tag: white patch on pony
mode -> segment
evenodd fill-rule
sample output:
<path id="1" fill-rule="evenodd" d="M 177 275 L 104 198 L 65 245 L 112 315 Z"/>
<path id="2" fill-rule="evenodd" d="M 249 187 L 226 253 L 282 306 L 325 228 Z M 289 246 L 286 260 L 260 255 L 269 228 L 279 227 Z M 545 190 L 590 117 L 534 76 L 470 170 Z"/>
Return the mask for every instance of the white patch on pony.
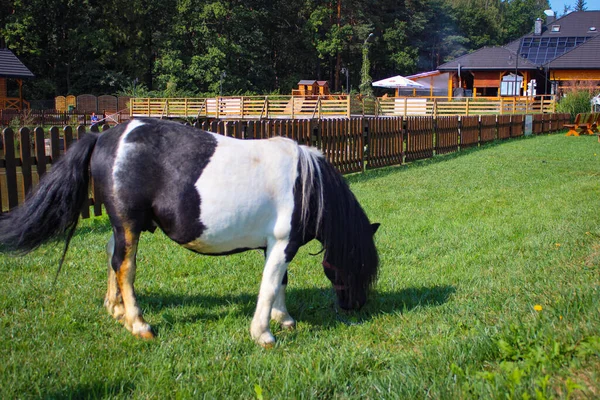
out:
<path id="1" fill-rule="evenodd" d="M 282 287 L 281 283 L 287 268 L 285 250 L 289 242 L 292 215 L 294 208 L 294 187 L 298 173 L 299 147 L 294 141 L 282 138 L 264 140 L 246 141 L 215 135 L 217 142 L 216 150 L 195 185 L 200 197 L 200 220 L 206 228 L 201 236 L 185 246 L 206 253 L 228 252 L 235 249 L 265 247 L 267 255 L 256 308 L 250 331 L 254 340 L 264 346 L 270 346 L 276 341 L 269 328 L 272 309 Z"/>
<path id="2" fill-rule="evenodd" d="M 126 140 L 127 136 L 135 129 L 145 124 L 142 121 L 134 119 L 128 123 L 126 128 L 122 134 L 120 138 L 115 157 L 113 168 L 113 193 L 118 193 L 119 189 L 119 182 L 116 178 L 119 173 L 123 170 L 123 166 L 126 160 L 131 157 L 130 153 L 134 150 L 135 145 L 131 143 L 127 143 Z"/>
<path id="3" fill-rule="evenodd" d="M 270 240 L 287 240 L 291 230 L 291 218 L 294 206 L 293 189 L 297 175 L 298 145 L 290 139 L 276 138 L 268 140 L 240 140 L 216 135 L 217 145 L 215 152 L 195 185 L 200 197 L 200 220 L 206 228 L 201 236 L 185 246 L 203 253 L 220 253 L 242 248 L 265 248 Z"/>

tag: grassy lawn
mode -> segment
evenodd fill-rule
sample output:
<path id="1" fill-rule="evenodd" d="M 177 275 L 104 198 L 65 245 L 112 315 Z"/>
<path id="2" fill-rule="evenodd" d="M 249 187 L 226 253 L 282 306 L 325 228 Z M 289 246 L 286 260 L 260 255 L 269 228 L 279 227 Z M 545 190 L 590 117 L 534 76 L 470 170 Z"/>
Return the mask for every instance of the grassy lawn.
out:
<path id="1" fill-rule="evenodd" d="M 252 343 L 248 332 L 260 280 L 263 256 L 257 251 L 226 257 L 198 256 L 173 244 L 161 233 L 143 235 L 138 254 L 137 294 L 146 318 L 157 330 L 158 338 L 150 342 L 136 339 L 108 315 L 102 305 L 106 282 L 105 246 L 111 229 L 105 217 L 82 221 L 56 286 L 51 285 L 62 247 L 50 244 L 23 258 L 0 256 L 0 398 L 365 398 L 596 398 L 600 396 L 600 146 L 595 137 L 566 137 L 561 134 L 505 142 L 405 166 L 383 169 L 347 177 L 371 220 L 383 223 L 376 237 L 382 265 L 377 287 L 366 307 L 360 312 L 336 317 L 333 292 L 320 266 L 321 257 L 309 255 L 321 249 L 316 242 L 303 248 L 291 265 L 287 307 L 299 323 L 295 332 L 273 328 L 279 343 L 268 351 Z"/>

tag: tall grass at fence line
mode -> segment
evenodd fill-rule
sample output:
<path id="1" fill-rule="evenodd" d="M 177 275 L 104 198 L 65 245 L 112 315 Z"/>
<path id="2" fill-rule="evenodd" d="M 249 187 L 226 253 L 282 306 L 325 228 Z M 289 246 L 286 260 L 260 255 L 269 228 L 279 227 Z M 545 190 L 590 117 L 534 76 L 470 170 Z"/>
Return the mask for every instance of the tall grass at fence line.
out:
<path id="1" fill-rule="evenodd" d="M 556 106 L 557 113 L 570 113 L 573 121 L 578 113 L 589 113 L 591 109 L 590 101 L 593 96 L 589 91 L 585 90 L 574 90 L 569 92 L 563 97 L 559 100 Z"/>
<path id="2" fill-rule="evenodd" d="M 302 249 L 289 268 L 288 308 L 299 324 L 294 332 L 272 326 L 279 341 L 273 350 L 265 350 L 252 343 L 248 333 L 263 264 L 262 252 L 256 251 L 225 257 L 201 257 L 173 244 L 161 232 L 143 234 L 138 252 L 137 294 L 146 318 L 158 331 L 157 339 L 149 342 L 135 339 L 103 309 L 107 263 L 104 249 L 111 232 L 107 216 L 81 221 L 57 284 L 52 285 L 62 246 L 48 245 L 23 258 L 0 256 L 0 398 L 416 398 L 595 398 L 600 391 L 600 218 L 598 214 L 600 151 L 596 138 L 546 135 L 483 147 L 398 167 L 383 168 L 347 177 L 351 186 L 371 220 L 383 223 L 376 236 L 381 262 L 379 281 L 368 305 L 360 312 L 336 316 L 332 288 L 322 272 L 317 242 Z"/>

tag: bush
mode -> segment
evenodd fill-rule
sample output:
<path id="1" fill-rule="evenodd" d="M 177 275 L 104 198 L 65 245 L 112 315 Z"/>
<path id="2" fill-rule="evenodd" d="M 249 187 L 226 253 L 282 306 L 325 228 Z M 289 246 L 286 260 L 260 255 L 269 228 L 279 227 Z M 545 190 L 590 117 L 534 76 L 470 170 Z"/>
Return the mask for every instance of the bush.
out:
<path id="1" fill-rule="evenodd" d="M 570 113 L 573 120 L 575 118 L 576 114 L 590 112 L 590 102 L 592 95 L 587 91 L 580 90 L 576 90 L 569 93 L 564 97 L 560 99 L 557 105 L 557 112 L 562 113 Z"/>

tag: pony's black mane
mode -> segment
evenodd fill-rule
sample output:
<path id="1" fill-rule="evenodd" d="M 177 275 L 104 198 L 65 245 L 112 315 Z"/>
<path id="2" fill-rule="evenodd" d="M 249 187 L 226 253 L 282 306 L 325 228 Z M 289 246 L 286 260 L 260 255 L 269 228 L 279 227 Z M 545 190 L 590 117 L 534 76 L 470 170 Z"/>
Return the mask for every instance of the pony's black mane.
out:
<path id="1" fill-rule="evenodd" d="M 341 274 L 342 279 L 350 291 L 350 297 L 355 299 L 360 289 L 367 290 L 373 286 L 377 276 L 378 256 L 373 237 L 373 230 L 365 213 L 343 177 L 333 166 L 323 158 L 319 158 L 318 161 L 320 169 L 323 198 L 323 206 L 322 218 L 317 233 L 317 239 L 324 245 L 326 261 L 336 268 L 336 273 Z"/>

